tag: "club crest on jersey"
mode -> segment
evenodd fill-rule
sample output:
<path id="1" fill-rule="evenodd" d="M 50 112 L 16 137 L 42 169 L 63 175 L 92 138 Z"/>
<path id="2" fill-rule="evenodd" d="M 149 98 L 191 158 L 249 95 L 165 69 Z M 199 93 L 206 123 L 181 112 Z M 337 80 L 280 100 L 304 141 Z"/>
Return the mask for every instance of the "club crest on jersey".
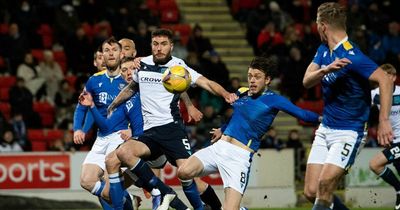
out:
<path id="1" fill-rule="evenodd" d="M 122 90 L 125 86 L 125 84 L 121 83 L 120 83 L 118 88 L 120 89 L 118 90 Z"/>

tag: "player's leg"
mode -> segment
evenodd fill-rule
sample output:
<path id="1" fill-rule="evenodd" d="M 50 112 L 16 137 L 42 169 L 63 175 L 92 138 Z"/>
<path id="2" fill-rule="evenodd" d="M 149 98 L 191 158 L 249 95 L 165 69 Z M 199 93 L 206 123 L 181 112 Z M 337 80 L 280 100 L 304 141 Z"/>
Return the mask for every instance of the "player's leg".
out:
<path id="1" fill-rule="evenodd" d="M 178 172 L 178 177 L 182 180 L 194 179 L 202 201 L 203 201 L 210 206 L 212 210 L 220 210 L 222 205 L 217 196 L 213 188 L 205 182 L 201 180 L 198 176 L 203 172 L 205 176 L 203 163 L 201 162 L 199 158 L 212 157 L 207 153 L 206 155 L 207 148 L 205 148 L 196 153 L 187 159 L 183 164 L 183 165 L 179 167 Z M 213 172 L 217 171 L 216 165 Z M 211 173 L 210 170 L 207 174 Z"/>
<path id="2" fill-rule="evenodd" d="M 346 172 L 354 163 L 355 159 L 361 150 L 365 142 L 366 132 L 360 132 L 349 130 L 342 130 L 328 129 L 328 127 L 325 133 L 326 137 L 326 143 L 329 149 L 328 154 L 320 175 L 318 181 L 319 182 L 318 187 L 317 198 L 314 204 L 313 210 L 330 209 L 332 206 L 336 209 L 349 209 L 341 203 L 337 204 L 332 202 L 339 199 L 334 199 L 333 193 L 336 189 L 340 180 Z"/>
<path id="3" fill-rule="evenodd" d="M 225 197 L 223 207 L 224 210 L 238 210 L 240 207 L 241 200 L 242 198 L 242 194 L 234 189 L 229 187 L 227 188 L 225 188 L 224 193 L 225 193 Z"/>
<path id="4" fill-rule="evenodd" d="M 371 170 L 394 188 L 396 192 L 396 201 L 395 210 L 400 209 L 400 182 L 396 176 L 391 169 L 387 167 L 387 164 L 394 163 L 398 162 L 398 158 L 400 158 L 397 153 L 400 153 L 400 149 L 397 144 L 395 144 L 390 147 L 385 149 L 374 156 L 370 161 L 370 168 Z"/>
<path id="5" fill-rule="evenodd" d="M 313 207 L 313 210 L 330 210 L 333 206 L 333 193 L 336 189 L 340 180 L 345 173 L 344 169 L 335 165 L 327 163 L 323 167 L 320 174 L 318 186 L 317 197 Z"/>
<path id="6" fill-rule="evenodd" d="M 187 209 L 187 207 L 177 196 L 173 189 L 164 184 L 159 178 L 157 178 L 150 168 L 140 157 L 150 156 L 153 150 L 157 150 L 157 145 L 151 142 L 151 139 L 147 138 L 144 133 L 144 135 L 140 137 L 145 143 L 136 140 L 128 141 L 120 146 L 116 151 L 117 157 L 123 164 L 127 166 L 130 171 L 138 176 L 143 182 L 143 186 L 146 190 L 150 191 L 155 188 L 158 188 L 166 201 L 161 209 L 167 209 L 169 205 L 174 208 L 179 210 L 183 209 Z M 152 148 L 152 150 L 149 149 Z"/>
<path id="7" fill-rule="evenodd" d="M 312 203 L 314 203 L 317 195 L 317 191 L 319 186 L 319 182 L 318 182 L 321 171 L 324 164 L 328 155 L 328 148 L 326 140 L 326 134 L 330 131 L 321 125 L 316 132 L 316 135 L 314 140 L 312 146 L 310 153 L 308 157 L 306 170 L 305 175 L 304 192 L 304 196 Z M 336 195 L 333 195 L 334 210 L 349 210 Z"/>
<path id="8" fill-rule="evenodd" d="M 166 165 L 167 161 L 167 159 L 165 155 L 161 155 L 161 156 L 157 158 L 154 160 L 148 161 L 146 162 L 156 176 L 160 178 L 161 174 L 161 169 Z M 156 188 L 155 188 L 150 192 L 151 198 L 152 196 L 152 210 L 155 210 L 160 206 L 161 202 L 161 192 Z M 149 192 L 146 191 L 145 193 L 149 193 Z"/>

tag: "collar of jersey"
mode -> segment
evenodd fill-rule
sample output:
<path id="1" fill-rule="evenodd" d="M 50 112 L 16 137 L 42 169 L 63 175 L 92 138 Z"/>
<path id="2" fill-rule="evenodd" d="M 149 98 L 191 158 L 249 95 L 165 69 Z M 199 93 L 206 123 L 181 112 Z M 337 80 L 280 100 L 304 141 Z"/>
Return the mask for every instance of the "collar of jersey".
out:
<path id="1" fill-rule="evenodd" d="M 335 50 L 341 45 L 348 40 L 348 36 L 347 36 L 338 43 L 337 44 L 333 49 L 333 52 Z"/>
<path id="2" fill-rule="evenodd" d="M 107 78 L 114 79 L 115 79 L 121 76 L 121 74 L 119 74 L 113 77 L 110 77 L 108 74 L 108 70 L 106 70 L 105 74 Z"/>

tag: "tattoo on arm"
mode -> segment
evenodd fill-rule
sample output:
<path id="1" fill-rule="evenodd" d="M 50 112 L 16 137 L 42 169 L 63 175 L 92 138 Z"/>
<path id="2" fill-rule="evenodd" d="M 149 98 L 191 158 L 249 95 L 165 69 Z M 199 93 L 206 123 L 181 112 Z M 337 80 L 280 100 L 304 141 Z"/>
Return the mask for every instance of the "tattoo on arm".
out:
<path id="1" fill-rule="evenodd" d="M 111 110 L 113 109 L 124 102 L 132 96 L 138 90 L 138 86 L 136 82 L 133 81 L 130 83 L 123 89 L 121 91 L 113 101 L 110 105 L 109 108 Z"/>

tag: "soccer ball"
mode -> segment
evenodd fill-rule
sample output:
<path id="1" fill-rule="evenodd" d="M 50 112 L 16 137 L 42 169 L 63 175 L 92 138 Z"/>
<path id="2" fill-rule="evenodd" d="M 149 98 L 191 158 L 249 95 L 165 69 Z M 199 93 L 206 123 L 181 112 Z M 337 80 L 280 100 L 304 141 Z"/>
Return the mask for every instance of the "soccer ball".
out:
<path id="1" fill-rule="evenodd" d="M 191 79 L 190 73 L 183 67 L 178 65 L 176 66 L 172 66 L 166 69 L 167 70 L 163 73 L 162 80 L 163 86 L 165 87 L 168 92 L 175 93 L 181 93 L 185 91 L 190 87 Z"/>

